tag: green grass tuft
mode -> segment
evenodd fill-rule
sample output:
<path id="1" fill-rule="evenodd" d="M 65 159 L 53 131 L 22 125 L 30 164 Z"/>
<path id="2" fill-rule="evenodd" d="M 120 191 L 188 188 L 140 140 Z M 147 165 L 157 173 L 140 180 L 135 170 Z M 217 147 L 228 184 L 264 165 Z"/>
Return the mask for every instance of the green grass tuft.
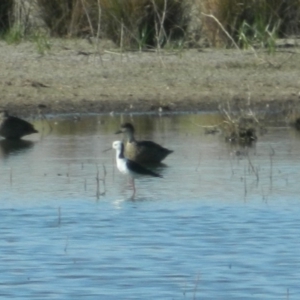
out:
<path id="1" fill-rule="evenodd" d="M 4 40 L 9 44 L 19 44 L 23 39 L 24 35 L 24 31 L 22 27 L 20 26 L 15 25 L 15 26 L 6 31 L 4 35 Z"/>
<path id="2" fill-rule="evenodd" d="M 300 25 L 299 21 L 300 15 L 300 4 L 299 0 L 291 0 L 287 1 L 277 0 L 203 0 L 207 3 L 205 12 L 212 14 L 217 18 L 224 27 L 226 31 L 241 48 L 256 47 L 262 47 L 267 48 L 269 52 L 273 52 L 275 47 L 275 41 L 278 37 L 283 38 L 287 36 L 300 34 Z M 212 21 L 209 19 L 209 26 L 208 30 L 215 32 L 226 45 L 231 46 L 232 41 L 222 32 L 217 24 L 212 25 Z"/>

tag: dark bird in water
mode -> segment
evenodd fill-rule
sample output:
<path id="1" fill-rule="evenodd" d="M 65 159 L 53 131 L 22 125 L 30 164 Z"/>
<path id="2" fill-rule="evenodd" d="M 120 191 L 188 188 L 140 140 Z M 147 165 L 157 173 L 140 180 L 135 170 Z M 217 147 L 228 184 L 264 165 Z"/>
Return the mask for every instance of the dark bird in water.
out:
<path id="1" fill-rule="evenodd" d="M 132 198 L 134 198 L 136 191 L 134 181 L 134 179 L 146 175 L 154 177 L 162 177 L 161 175 L 150 170 L 144 167 L 138 163 L 129 159 L 125 158 L 124 153 L 124 144 L 120 141 L 116 141 L 112 143 L 112 148 L 116 150 L 116 162 L 118 170 L 123 174 L 128 175 L 131 177 L 132 181 L 133 193 Z"/>
<path id="2" fill-rule="evenodd" d="M 116 133 L 117 134 L 123 133 L 124 139 L 125 150 L 124 151 L 125 157 L 136 162 L 143 164 L 155 163 L 159 163 L 163 160 L 170 154 L 174 151 L 163 147 L 156 143 L 151 141 L 137 141 L 134 136 L 135 131 L 133 125 L 129 123 L 124 123 L 126 124 L 122 124 L 120 128 Z"/>
<path id="3" fill-rule="evenodd" d="M 294 123 L 295 128 L 300 131 L 300 118 L 297 118 Z"/>
<path id="4" fill-rule="evenodd" d="M 34 127 L 33 125 L 28 122 L 17 117 L 11 116 L 10 116 L 6 110 L 2 110 L 1 112 L 0 110 L 0 136 L 1 136 L 7 139 L 13 140 L 17 140 L 23 137 L 24 136 L 38 132 Z"/>

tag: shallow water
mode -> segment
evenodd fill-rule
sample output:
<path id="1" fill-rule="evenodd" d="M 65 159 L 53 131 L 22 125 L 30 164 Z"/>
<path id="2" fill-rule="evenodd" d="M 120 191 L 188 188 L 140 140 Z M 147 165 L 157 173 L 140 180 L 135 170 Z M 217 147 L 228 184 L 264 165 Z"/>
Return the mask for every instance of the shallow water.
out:
<path id="1" fill-rule="evenodd" d="M 300 258 L 298 252 L 300 244 L 300 195 L 299 175 L 300 135 L 290 128 L 272 128 L 249 150 L 226 144 L 221 136 L 204 134 L 201 126 L 220 122 L 218 115 L 196 115 L 154 116 L 87 116 L 75 121 L 73 117 L 51 118 L 49 122 L 41 121 L 35 123 L 42 134 L 29 136 L 22 144 L 9 144 L 5 141 L 0 141 L 0 179 L 1 195 L 0 226 L 1 234 L 0 297 L 4 299 L 243 299 L 300 299 Z M 113 134 L 122 121 L 133 121 L 138 132 L 137 137 L 153 140 L 175 151 L 165 160 L 165 164 L 156 169 L 164 178 L 143 178 L 136 181 L 137 194 L 134 200 L 130 199 L 132 192 L 128 179 L 117 171 L 114 163 L 115 155 L 114 151 L 104 152 L 113 141 L 122 138 Z"/>

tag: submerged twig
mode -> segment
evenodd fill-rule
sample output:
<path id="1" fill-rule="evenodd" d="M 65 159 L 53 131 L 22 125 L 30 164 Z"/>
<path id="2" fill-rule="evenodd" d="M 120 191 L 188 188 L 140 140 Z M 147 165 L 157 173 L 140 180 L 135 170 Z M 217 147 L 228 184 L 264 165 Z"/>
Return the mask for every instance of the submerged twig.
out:
<path id="1" fill-rule="evenodd" d="M 250 165 L 252 172 L 255 174 L 256 178 L 256 182 L 258 186 L 259 179 L 259 175 L 258 171 L 254 166 L 252 163 L 252 162 L 250 158 L 249 153 L 247 153 L 248 163 L 249 161 L 249 167 Z"/>
<path id="2" fill-rule="evenodd" d="M 61 224 L 61 207 L 58 207 L 58 226 L 62 225 Z"/>
<path id="3" fill-rule="evenodd" d="M 247 186 L 246 175 L 247 177 L 246 172 L 246 165 L 244 165 L 244 198 L 246 198 L 247 194 Z"/>
<path id="4" fill-rule="evenodd" d="M 68 237 L 67 237 L 65 246 L 64 250 L 65 254 L 67 252 L 68 244 Z"/>
<path id="5" fill-rule="evenodd" d="M 96 181 L 96 197 L 98 201 L 100 197 L 100 184 L 99 173 L 98 166 L 97 166 Z"/>
<path id="6" fill-rule="evenodd" d="M 200 277 L 202 277 L 198 274 L 194 288 L 193 297 L 194 300 L 196 299 L 196 295 L 198 287 L 200 281 Z"/>
<path id="7" fill-rule="evenodd" d="M 12 187 L 12 178 L 13 174 L 12 167 L 10 169 L 10 184 Z"/>
<path id="8" fill-rule="evenodd" d="M 43 105 L 40 105 L 38 108 L 38 113 L 41 117 L 41 119 L 45 121 L 47 124 L 50 130 L 49 131 L 47 135 L 46 133 L 46 136 L 51 134 L 51 133 L 53 130 L 53 128 L 43 112 L 42 113 L 42 109 Z M 44 129 L 44 125 L 42 128 L 42 135 L 41 135 L 43 138 Z"/>
<path id="9" fill-rule="evenodd" d="M 97 167 L 96 180 L 96 197 L 98 201 L 101 195 L 102 196 L 106 194 L 106 186 L 105 181 L 107 173 L 106 170 L 105 165 L 103 165 L 103 178 L 100 178 L 99 175 L 99 169 L 97 164 L 96 169 Z M 100 187 L 100 181 L 102 181 L 103 182 L 104 190 L 101 194 Z"/>
<path id="10" fill-rule="evenodd" d="M 270 190 L 272 190 L 273 180 L 272 182 L 273 176 L 273 157 L 275 154 L 275 152 L 272 146 L 270 146 L 271 151 L 270 154 L 270 177 L 269 175 L 270 181 Z"/>
<path id="11" fill-rule="evenodd" d="M 239 108 L 240 112 L 232 112 L 229 102 L 227 102 L 227 108 L 219 107 L 219 109 L 224 116 L 224 120 L 222 123 L 221 128 L 225 136 L 225 139 L 229 142 L 238 143 L 244 146 L 250 146 L 253 142 L 257 140 L 256 132 L 259 127 L 259 120 L 254 113 L 249 107 L 250 103 L 250 98 L 246 108 Z"/>

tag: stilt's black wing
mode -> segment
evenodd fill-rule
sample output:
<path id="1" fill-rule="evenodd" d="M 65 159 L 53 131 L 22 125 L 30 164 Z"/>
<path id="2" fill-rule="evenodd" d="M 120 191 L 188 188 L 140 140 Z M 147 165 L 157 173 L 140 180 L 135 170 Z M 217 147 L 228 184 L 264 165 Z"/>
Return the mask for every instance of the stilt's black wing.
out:
<path id="1" fill-rule="evenodd" d="M 138 174 L 145 175 L 149 175 L 155 177 L 161 177 L 163 176 L 150 170 L 135 162 L 131 160 L 127 160 L 127 165 L 128 169 L 129 169 L 133 172 L 137 173 Z"/>

